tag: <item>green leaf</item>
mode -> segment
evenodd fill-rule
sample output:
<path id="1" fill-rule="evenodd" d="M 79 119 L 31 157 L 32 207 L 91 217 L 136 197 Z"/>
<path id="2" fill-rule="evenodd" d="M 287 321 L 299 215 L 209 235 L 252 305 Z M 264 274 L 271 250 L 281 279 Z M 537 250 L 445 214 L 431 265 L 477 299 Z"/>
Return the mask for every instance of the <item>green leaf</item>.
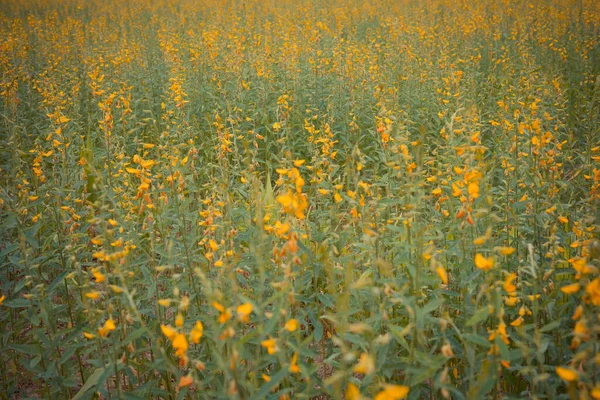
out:
<path id="1" fill-rule="evenodd" d="M 18 308 L 29 307 L 31 304 L 29 300 L 25 299 L 13 299 L 15 300 L 11 300 L 3 302 L 2 305 L 11 308 Z"/>
<path id="2" fill-rule="evenodd" d="M 476 325 L 481 322 L 485 320 L 489 315 L 489 308 L 485 307 L 480 309 L 472 316 L 469 319 L 466 323 L 466 326 L 469 327 Z"/>
<path id="3" fill-rule="evenodd" d="M 147 328 L 143 327 L 141 327 L 130 333 L 124 338 L 121 344 L 123 346 L 127 345 L 128 344 L 142 336 L 143 334 L 147 332 Z"/>
<path id="4" fill-rule="evenodd" d="M 540 332 L 544 333 L 545 332 L 551 331 L 561 326 L 561 319 L 551 322 L 540 329 Z"/>
<path id="5" fill-rule="evenodd" d="M 483 347 L 488 348 L 490 347 L 490 344 L 488 340 L 484 337 L 480 335 L 474 334 L 465 334 L 464 336 L 466 340 L 467 340 L 475 344 L 479 345 Z"/>
<path id="6" fill-rule="evenodd" d="M 40 349 L 38 345 L 36 344 L 9 344 L 8 347 L 9 348 L 16 351 L 24 354 L 35 355 L 39 355 L 40 353 Z"/>
<path id="7" fill-rule="evenodd" d="M 321 340 L 323 337 L 323 326 L 319 319 L 315 317 L 315 315 L 311 312 L 309 312 L 308 316 L 314 328 L 314 338 L 317 342 Z"/>
<path id="8" fill-rule="evenodd" d="M 72 400 L 76 400 L 81 399 L 86 392 L 94 386 L 96 386 L 99 382 L 101 377 L 105 371 L 105 368 L 97 368 L 88 378 L 85 383 L 78 392 L 73 398 Z"/>
<path id="9" fill-rule="evenodd" d="M 264 398 L 270 393 L 271 389 L 277 386 L 288 374 L 288 368 L 282 368 L 278 373 L 271 377 L 271 380 L 261 387 L 257 394 L 256 394 L 255 398 Z"/>

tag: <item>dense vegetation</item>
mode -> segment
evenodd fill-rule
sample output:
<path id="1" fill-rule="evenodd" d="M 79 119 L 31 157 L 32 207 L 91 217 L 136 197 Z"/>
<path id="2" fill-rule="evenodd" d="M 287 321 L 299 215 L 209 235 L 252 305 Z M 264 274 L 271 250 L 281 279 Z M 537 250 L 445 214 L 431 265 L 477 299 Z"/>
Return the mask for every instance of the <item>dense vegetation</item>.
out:
<path id="1" fill-rule="evenodd" d="M 0 328 L 0 398 L 185 398 L 480 399 L 485 398 L 600 399 L 600 3 L 594 0 L 438 0 L 160 1 L 7 0 L 0 5 Z"/>

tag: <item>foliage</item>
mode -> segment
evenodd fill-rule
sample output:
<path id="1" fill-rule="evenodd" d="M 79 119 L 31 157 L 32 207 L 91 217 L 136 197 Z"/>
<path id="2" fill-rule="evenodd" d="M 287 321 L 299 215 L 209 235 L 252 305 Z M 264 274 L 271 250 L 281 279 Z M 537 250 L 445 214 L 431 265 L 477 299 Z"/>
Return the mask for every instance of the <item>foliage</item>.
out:
<path id="1" fill-rule="evenodd" d="M 599 345 L 600 269 L 599 213 L 600 185 L 600 3 L 593 0 L 436 0 L 166 1 L 8 1 L 1 6 L 0 149 L 0 327 L 0 397 L 95 398 L 454 398 L 600 399 Z"/>

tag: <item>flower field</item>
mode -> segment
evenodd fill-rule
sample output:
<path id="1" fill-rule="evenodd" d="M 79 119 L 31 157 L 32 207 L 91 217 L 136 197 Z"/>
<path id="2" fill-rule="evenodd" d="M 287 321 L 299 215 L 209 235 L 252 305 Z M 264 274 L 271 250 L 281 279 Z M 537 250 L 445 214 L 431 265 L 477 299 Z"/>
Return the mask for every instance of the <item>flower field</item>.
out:
<path id="1" fill-rule="evenodd" d="M 46 0 L 7 0 L 0 3 L 0 381 L 0 398 L 117 399 L 600 399 L 600 2 L 593 0 L 281 0 Z"/>

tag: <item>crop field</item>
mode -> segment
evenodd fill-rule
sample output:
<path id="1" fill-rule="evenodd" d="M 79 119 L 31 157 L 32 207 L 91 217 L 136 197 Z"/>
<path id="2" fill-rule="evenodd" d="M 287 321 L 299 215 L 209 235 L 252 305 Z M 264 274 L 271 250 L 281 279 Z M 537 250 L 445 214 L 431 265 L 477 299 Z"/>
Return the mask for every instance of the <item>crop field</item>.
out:
<path id="1" fill-rule="evenodd" d="M 376 399 L 600 399 L 600 2 L 593 0 L 122 0 L 5 0 L 0 2 L 0 399 Z"/>

